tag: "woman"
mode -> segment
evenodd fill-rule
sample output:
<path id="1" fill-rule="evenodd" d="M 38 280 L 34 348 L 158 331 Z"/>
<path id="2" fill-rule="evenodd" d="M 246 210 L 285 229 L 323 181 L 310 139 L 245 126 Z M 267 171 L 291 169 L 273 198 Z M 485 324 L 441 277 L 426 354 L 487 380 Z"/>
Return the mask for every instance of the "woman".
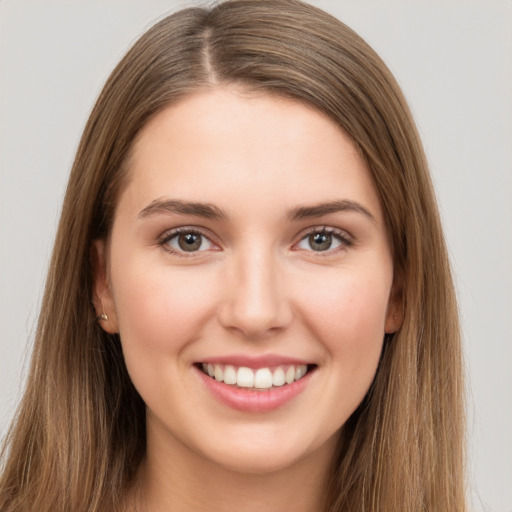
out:
<path id="1" fill-rule="evenodd" d="M 110 76 L 85 129 L 70 178 L 44 298 L 27 389 L 9 437 L 0 489 L 0 509 L 6 511 L 259 509 L 332 510 L 464 510 L 462 378 L 456 305 L 442 233 L 422 148 L 406 103 L 389 71 L 371 49 L 347 27 L 318 9 L 295 1 L 270 2 L 234 0 L 210 9 L 186 9 L 157 23 L 134 46 Z"/>

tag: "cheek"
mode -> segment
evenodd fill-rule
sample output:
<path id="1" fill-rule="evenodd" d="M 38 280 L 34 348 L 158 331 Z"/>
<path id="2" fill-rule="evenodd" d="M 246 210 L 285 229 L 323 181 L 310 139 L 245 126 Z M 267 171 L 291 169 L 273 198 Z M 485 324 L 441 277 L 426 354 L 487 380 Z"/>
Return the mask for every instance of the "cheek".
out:
<path id="1" fill-rule="evenodd" d="M 360 274 L 340 275 L 325 281 L 323 287 L 311 287 L 309 293 L 304 296 L 301 307 L 303 315 L 307 319 L 310 329 L 314 331 L 323 342 L 331 359 L 347 367 L 366 367 L 374 369 L 379 359 L 384 335 L 386 314 L 391 284 L 391 279 L 384 274 L 375 275 L 363 272 Z"/>
<path id="2" fill-rule="evenodd" d="M 200 330 L 211 316 L 211 295 L 208 290 L 214 289 L 213 285 L 209 286 L 207 276 L 199 279 L 189 272 L 169 268 L 164 266 L 148 265 L 147 261 L 139 264 L 135 262 L 121 264 L 116 267 L 117 275 L 112 276 L 115 305 L 119 323 L 121 342 L 125 361 L 131 380 L 150 410 L 158 410 L 161 404 L 179 403 L 180 377 L 188 369 L 186 358 L 181 357 L 189 344 L 197 340 L 200 335 Z"/>
<path id="3" fill-rule="evenodd" d="M 139 356 L 146 358 L 161 354 L 179 351 L 193 338 L 203 321 L 210 313 L 211 300 L 209 299 L 207 278 L 199 281 L 190 270 L 179 270 L 153 266 L 149 272 L 147 263 L 139 265 L 135 263 L 124 269 L 113 275 L 115 304 L 120 328 L 120 334 L 125 352 L 129 350 L 138 352 Z"/>
<path id="4" fill-rule="evenodd" d="M 389 289 L 388 282 L 368 277 L 358 279 L 354 278 L 333 280 L 323 293 L 310 294 L 308 305 L 309 328 L 321 342 L 325 349 L 325 365 L 328 369 L 323 387 L 324 392 L 319 399 L 322 405 L 321 410 L 327 411 L 322 421 L 326 424 L 332 425 L 333 430 L 343 425 L 360 404 L 367 392 L 374 378 L 379 362 L 383 344 L 385 319 Z"/>

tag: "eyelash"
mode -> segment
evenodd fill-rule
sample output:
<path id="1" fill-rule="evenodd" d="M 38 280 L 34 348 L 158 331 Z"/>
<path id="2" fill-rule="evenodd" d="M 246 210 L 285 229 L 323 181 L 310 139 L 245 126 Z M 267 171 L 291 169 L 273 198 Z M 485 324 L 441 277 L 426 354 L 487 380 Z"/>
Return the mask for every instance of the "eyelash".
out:
<path id="1" fill-rule="evenodd" d="M 295 247 L 312 235 L 330 235 L 340 243 L 340 247 L 332 249 L 329 248 L 324 251 L 304 250 L 315 254 L 316 256 L 323 257 L 336 253 L 353 245 L 353 241 L 352 237 L 342 230 L 325 226 L 321 227 L 315 227 L 310 229 L 302 234 L 298 242 L 293 245 Z M 173 254 L 183 257 L 192 257 L 197 254 L 206 251 L 190 251 L 187 255 L 187 251 L 174 250 L 168 245 L 171 240 L 183 234 L 187 234 L 196 235 L 202 237 L 215 247 L 217 245 L 210 240 L 212 239 L 198 228 L 186 227 L 180 227 L 164 233 L 158 240 L 158 245 Z M 292 250 L 301 250 L 299 247 Z"/>
<path id="2" fill-rule="evenodd" d="M 216 246 L 211 240 L 209 236 L 197 228 L 185 227 L 180 227 L 166 232 L 160 237 L 157 244 L 163 248 L 167 251 L 174 255 L 177 255 L 181 257 L 189 257 L 193 256 L 198 253 L 204 252 L 206 251 L 191 251 L 191 252 L 175 250 L 168 245 L 171 240 L 178 237 L 183 234 L 187 234 L 196 235 L 208 240 L 209 243 Z"/>
<path id="3" fill-rule="evenodd" d="M 296 246 L 313 235 L 328 235 L 335 239 L 340 243 L 339 247 L 333 249 L 329 248 L 323 251 L 305 250 L 308 252 L 314 253 L 316 257 L 326 257 L 352 246 L 354 243 L 353 239 L 346 231 L 335 228 L 324 226 L 320 228 L 316 227 L 312 228 L 302 234 L 300 239 Z M 301 250 L 300 248 L 295 250 Z"/>

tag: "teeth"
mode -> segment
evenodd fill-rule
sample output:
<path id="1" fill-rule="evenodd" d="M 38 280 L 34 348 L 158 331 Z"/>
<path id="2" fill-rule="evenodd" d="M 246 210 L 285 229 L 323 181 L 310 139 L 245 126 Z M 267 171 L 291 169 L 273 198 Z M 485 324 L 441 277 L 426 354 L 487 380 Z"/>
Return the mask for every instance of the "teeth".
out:
<path id="1" fill-rule="evenodd" d="M 254 373 L 252 369 L 245 367 L 239 367 L 237 373 L 237 385 L 240 387 L 245 387 L 247 388 L 254 387 Z"/>
<path id="2" fill-rule="evenodd" d="M 273 386 L 281 386 L 285 384 L 285 373 L 283 369 L 284 368 L 278 367 L 274 372 L 272 378 L 272 382 Z"/>
<path id="3" fill-rule="evenodd" d="M 221 366 L 219 365 L 215 365 L 214 374 L 214 376 L 215 380 L 220 381 L 224 381 L 224 372 Z"/>
<path id="4" fill-rule="evenodd" d="M 261 368 L 256 371 L 254 378 L 254 387 L 262 389 L 267 389 L 272 387 L 272 374 L 269 368 Z"/>
<path id="5" fill-rule="evenodd" d="M 234 385 L 237 383 L 237 373 L 234 367 L 230 365 L 227 365 L 224 370 L 224 382 L 225 384 Z"/>
<path id="6" fill-rule="evenodd" d="M 298 380 L 304 376 L 307 370 L 307 367 L 304 365 L 298 365 L 295 370 L 295 380 Z"/>
<path id="7" fill-rule="evenodd" d="M 247 367 L 235 367 L 231 365 L 225 365 L 206 363 L 202 363 L 202 370 L 211 377 L 218 381 L 230 385 L 234 385 L 244 388 L 251 388 L 267 390 L 273 387 L 279 387 L 286 384 L 290 384 L 302 378 L 307 373 L 307 365 L 295 365 L 279 366 L 272 369 L 267 367 L 254 370 Z"/>

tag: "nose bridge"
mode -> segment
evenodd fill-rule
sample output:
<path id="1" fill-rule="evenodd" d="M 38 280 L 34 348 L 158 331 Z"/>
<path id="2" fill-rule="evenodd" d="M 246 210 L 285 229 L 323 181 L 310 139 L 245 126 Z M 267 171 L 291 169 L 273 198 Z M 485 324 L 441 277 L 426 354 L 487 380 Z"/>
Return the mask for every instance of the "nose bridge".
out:
<path id="1" fill-rule="evenodd" d="M 249 337 L 260 336 L 274 330 L 284 328 L 289 322 L 291 318 L 291 309 L 287 299 L 278 257 L 271 247 L 249 243 L 234 254 L 230 272 L 229 287 L 226 298 L 222 307 L 222 322 L 225 327 L 232 328 L 242 332 Z"/>

